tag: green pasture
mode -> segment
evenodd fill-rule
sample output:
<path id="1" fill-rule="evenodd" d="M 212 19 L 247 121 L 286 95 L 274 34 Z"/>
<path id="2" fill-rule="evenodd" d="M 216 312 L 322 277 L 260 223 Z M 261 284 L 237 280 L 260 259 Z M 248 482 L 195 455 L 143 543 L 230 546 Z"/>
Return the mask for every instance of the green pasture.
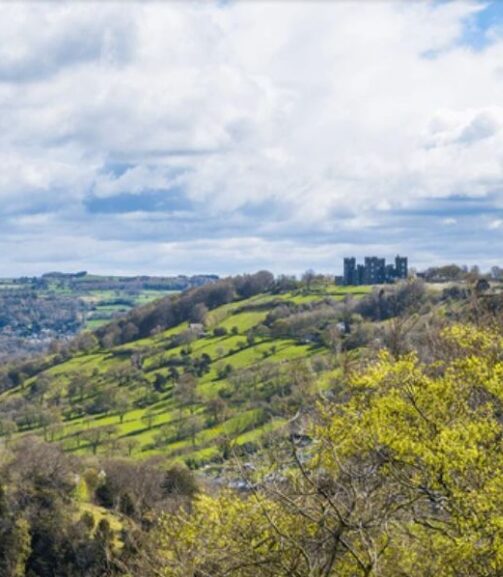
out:
<path id="1" fill-rule="evenodd" d="M 90 438 L 93 433 L 104 435 L 96 448 L 98 454 L 114 454 L 114 445 L 122 447 L 135 441 L 130 456 L 137 459 L 159 454 L 175 459 L 207 462 L 219 455 L 223 438 L 235 444 L 259 443 L 263 435 L 280 429 L 286 422 L 277 416 L 264 418 L 263 409 L 229 400 L 225 413 L 217 423 L 211 420 L 207 404 L 226 391 L 232 391 L 232 375 L 245 369 L 274 365 L 286 374 L 291 363 L 327 352 L 322 347 L 292 339 L 269 337 L 267 332 L 254 331 L 265 319 L 276 302 L 290 302 L 301 305 L 329 298 L 341 299 L 348 295 L 359 298 L 370 291 L 372 287 L 344 287 L 328 286 L 310 293 L 304 290 L 278 295 L 262 295 L 221 306 L 208 314 L 203 332 L 190 341 L 177 344 L 174 338 L 187 331 L 189 324 L 184 323 L 154 335 L 106 350 L 99 350 L 86 354 L 77 354 L 43 372 L 52 382 L 46 398 L 52 401 L 59 395 L 75 404 L 75 399 L 69 399 L 68 387 L 76 376 L 83 377 L 94 385 L 94 396 L 101 390 L 130 395 L 131 405 L 121 417 L 116 410 L 83 417 L 76 411 L 68 413 L 55 430 L 22 430 L 18 435 L 34 433 L 58 442 L 67 450 L 81 454 L 93 453 Z M 183 405 L 179 397 L 174 396 L 172 385 L 158 393 L 155 402 L 149 401 L 147 406 L 140 407 L 142 390 L 151 388 L 158 378 L 167 376 L 170 367 L 188 357 L 194 360 L 201 359 L 204 354 L 210 357 L 209 371 L 198 378 L 196 402 L 189 406 Z M 109 303 L 117 296 L 115 291 L 99 291 L 86 296 L 96 304 L 103 300 L 100 312 L 113 314 L 121 309 L 122 305 Z M 118 374 L 132 369 L 133 353 L 142 353 L 142 382 L 120 383 Z M 24 391 L 19 388 L 0 394 L 0 401 L 22 396 L 38 377 L 26 380 Z M 320 391 L 326 390 L 337 373 L 327 373 L 319 377 L 317 387 Z M 194 434 L 180 437 L 179 431 L 192 421 L 197 421 L 199 426 Z M 145 303 L 158 297 L 157 291 L 148 291 L 136 297 Z M 89 327 L 99 326 L 103 319 L 88 320 Z M 215 336 L 213 332 L 216 328 L 225 329 L 227 334 Z M 93 397 L 84 397 L 83 402 L 91 401 Z M 255 335 L 253 339 L 247 338 L 250 333 Z"/>

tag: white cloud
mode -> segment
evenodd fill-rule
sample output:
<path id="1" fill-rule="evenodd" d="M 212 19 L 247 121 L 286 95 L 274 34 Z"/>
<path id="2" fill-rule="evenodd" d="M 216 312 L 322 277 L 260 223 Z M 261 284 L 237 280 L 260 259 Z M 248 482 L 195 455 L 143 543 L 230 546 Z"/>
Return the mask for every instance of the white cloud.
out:
<path id="1" fill-rule="evenodd" d="M 343 234 L 337 250 L 361 244 L 360 230 L 381 236 L 385 246 L 408 245 L 399 216 L 380 230 L 379 225 L 386 214 L 408 209 L 424 199 L 464 195 L 490 199 L 491 207 L 503 204 L 503 155 L 503 76 L 501 69 L 503 42 L 498 36 L 484 51 L 473 51 L 460 41 L 466 21 L 484 7 L 479 2 L 407 3 L 364 2 L 110 3 L 49 4 L 7 3 L 0 27 L 0 207 L 5 213 L 48 211 L 55 214 L 45 232 L 64 243 L 67 229 L 82 230 L 80 238 L 94 248 L 75 258 L 92 261 L 95 250 L 109 255 L 112 269 L 119 253 L 99 251 L 100 239 L 115 235 L 119 244 L 141 227 L 149 227 L 147 214 L 125 220 L 87 215 L 84 203 L 90 197 L 110 198 L 127 192 L 141 197 L 147 191 L 183 190 L 195 206 L 192 225 L 151 220 L 150 250 L 166 241 L 162 228 L 195 244 L 189 254 L 209 255 L 220 267 L 229 257 L 237 260 L 226 271 L 254 261 L 253 242 L 232 253 L 211 244 L 222 229 L 232 226 L 244 236 L 260 234 L 262 243 L 293 242 L 299 255 L 310 254 L 313 259 L 325 240 L 308 244 L 309 236 Z M 17 220 L 17 235 L 35 224 L 43 228 L 43 220 Z M 397 237 L 385 236 L 396 226 Z"/>

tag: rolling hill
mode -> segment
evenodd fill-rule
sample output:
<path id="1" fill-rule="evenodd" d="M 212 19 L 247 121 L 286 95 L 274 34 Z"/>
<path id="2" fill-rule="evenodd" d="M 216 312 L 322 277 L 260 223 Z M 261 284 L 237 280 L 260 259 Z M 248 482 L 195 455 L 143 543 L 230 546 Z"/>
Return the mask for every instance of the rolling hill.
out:
<path id="1" fill-rule="evenodd" d="M 331 376 L 338 371 L 329 352 L 327 329 L 340 330 L 347 297 L 354 303 L 370 291 L 370 287 L 349 288 L 324 285 L 263 292 L 245 297 L 238 293 L 228 302 L 201 312 L 200 322 L 185 320 L 167 328 L 154 330 L 152 335 L 109 346 L 110 327 L 91 337 L 86 349 L 46 358 L 42 364 L 20 378 L 18 383 L 0 394 L 0 430 L 7 441 L 13 436 L 35 434 L 61 444 L 65 450 L 80 454 L 120 454 L 142 459 L 159 453 L 195 466 L 224 458 L 231 444 L 253 452 L 258 443 L 282 428 L 290 417 L 319 389 L 327 386 Z M 167 305 L 159 301 L 142 309 L 142 317 Z M 196 295 L 211 290 L 206 287 L 192 292 Z"/>

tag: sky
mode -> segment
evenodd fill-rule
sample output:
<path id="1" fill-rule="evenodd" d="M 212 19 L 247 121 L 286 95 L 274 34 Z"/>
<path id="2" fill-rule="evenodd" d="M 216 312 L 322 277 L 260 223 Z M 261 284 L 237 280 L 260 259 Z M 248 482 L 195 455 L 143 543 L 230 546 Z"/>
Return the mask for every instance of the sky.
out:
<path id="1" fill-rule="evenodd" d="M 503 1 L 444 1 L 210 1 L 198 2 L 0 2 L 0 276 L 34 275 L 54 270 L 157 275 L 211 273 L 224 275 L 268 269 L 275 273 L 298 274 L 309 268 L 323 273 L 340 273 L 344 256 L 376 255 L 391 258 L 400 252 L 418 269 L 444 263 L 477 264 L 486 269 L 503 261 Z"/>

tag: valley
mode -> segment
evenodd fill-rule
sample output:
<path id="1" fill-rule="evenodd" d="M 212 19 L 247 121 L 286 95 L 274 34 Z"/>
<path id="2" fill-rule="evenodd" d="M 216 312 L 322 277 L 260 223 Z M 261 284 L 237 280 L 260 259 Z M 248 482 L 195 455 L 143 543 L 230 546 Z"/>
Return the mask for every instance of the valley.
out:
<path id="1" fill-rule="evenodd" d="M 53 272 L 38 277 L 0 278 L 0 358 L 19 356 L 45 351 L 53 340 L 67 340 L 82 330 L 92 330 L 133 309 L 163 296 L 216 280 L 215 275 L 204 275 L 164 277 L 149 277 L 145 276 L 127 277 L 94 275 L 83 272 L 73 274 Z"/>

